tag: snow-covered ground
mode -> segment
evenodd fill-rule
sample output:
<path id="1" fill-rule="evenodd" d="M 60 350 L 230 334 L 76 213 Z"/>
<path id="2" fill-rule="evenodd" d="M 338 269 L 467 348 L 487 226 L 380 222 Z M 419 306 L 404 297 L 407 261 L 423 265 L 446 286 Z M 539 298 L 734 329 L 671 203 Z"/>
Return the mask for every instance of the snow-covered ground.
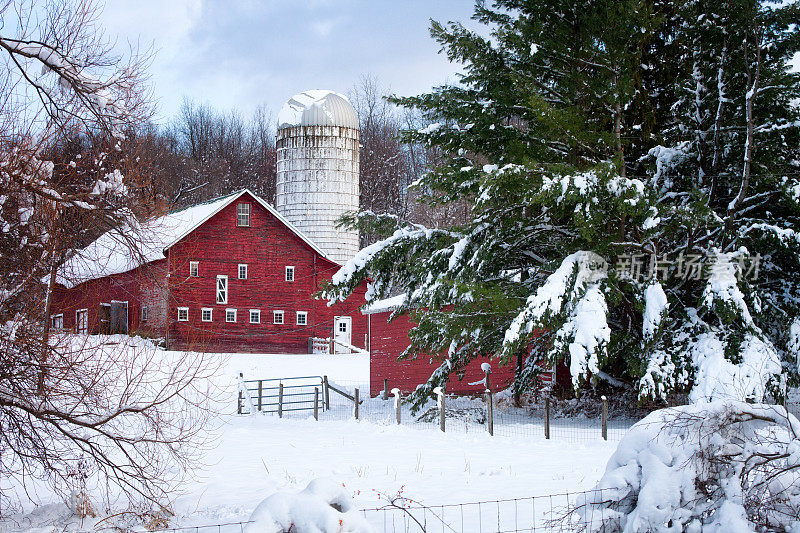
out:
<path id="1" fill-rule="evenodd" d="M 225 358 L 217 381 L 228 397 L 215 427 L 208 429 L 217 440 L 204 453 L 202 463 L 171 504 L 176 514 L 170 525 L 197 525 L 246 521 L 259 502 L 277 491 L 301 491 L 312 479 L 329 478 L 344 484 L 353 495 L 358 509 L 381 507 L 386 497 L 399 493 L 427 505 L 435 505 L 518 498 L 590 489 L 600 477 L 617 443 L 594 439 L 579 443 L 514 436 L 490 436 L 484 431 L 471 431 L 467 425 L 442 433 L 435 424 L 394 424 L 391 419 L 375 422 L 348 419 L 315 421 L 311 416 L 296 416 L 280 419 L 273 415 L 235 416 L 237 373 L 242 372 L 246 379 L 316 375 L 328 375 L 330 380 L 351 383 L 368 383 L 369 363 L 366 356 L 220 355 Z M 64 508 L 54 507 L 23 520 L 19 514 L 4 523 L 4 529 L 10 531 L 64 522 Z M 40 492 L 38 504 L 59 502 L 58 496 Z M 34 507 L 19 491 L 18 498 L 28 513 Z M 382 400 L 369 400 L 367 405 L 380 407 Z"/>

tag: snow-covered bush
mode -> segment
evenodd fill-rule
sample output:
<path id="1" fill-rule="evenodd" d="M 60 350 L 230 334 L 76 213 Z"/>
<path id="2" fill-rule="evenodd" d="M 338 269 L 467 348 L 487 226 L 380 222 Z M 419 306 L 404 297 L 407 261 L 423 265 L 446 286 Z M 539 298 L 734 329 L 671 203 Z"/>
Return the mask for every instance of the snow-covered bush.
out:
<path id="1" fill-rule="evenodd" d="M 250 522 L 245 528 L 244 533 L 367 533 L 372 530 L 363 517 L 354 509 L 352 497 L 342 484 L 328 479 L 317 479 L 310 482 L 304 490 L 298 493 L 277 492 L 261 502 L 256 508 L 250 518 Z"/>
<path id="2" fill-rule="evenodd" d="M 620 442 L 595 490 L 587 493 L 576 502 L 576 510 L 569 518 L 572 524 L 580 523 L 582 531 L 681 532 L 800 531 L 800 422 L 780 406 L 719 401 L 656 411 L 635 425 Z"/>

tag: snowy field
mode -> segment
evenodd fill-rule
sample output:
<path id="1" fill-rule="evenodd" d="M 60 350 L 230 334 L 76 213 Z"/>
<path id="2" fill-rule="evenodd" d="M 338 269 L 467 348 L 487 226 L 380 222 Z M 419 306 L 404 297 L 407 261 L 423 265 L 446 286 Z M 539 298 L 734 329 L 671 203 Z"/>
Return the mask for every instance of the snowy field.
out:
<path id="1" fill-rule="evenodd" d="M 171 503 L 175 514 L 170 526 L 192 526 L 246 521 L 258 503 L 277 491 L 300 492 L 312 479 L 329 478 L 341 484 L 353 495 L 358 509 L 383 507 L 386 497 L 398 494 L 430 506 L 520 498 L 590 489 L 600 477 L 617 443 L 597 439 L 575 444 L 556 439 L 548 441 L 517 436 L 490 436 L 484 431 L 465 431 L 466 426 L 441 433 L 435 424 L 395 424 L 390 420 L 379 422 L 347 419 L 314 421 L 310 414 L 281 419 L 273 415 L 235 416 L 238 372 L 242 372 L 246 379 L 317 375 L 327 375 L 333 382 L 368 383 L 369 365 L 367 356 L 247 355 L 220 355 L 224 360 L 216 382 L 227 398 L 220 408 L 222 412 L 208 434 L 216 440 L 203 454 L 203 467 L 197 469 Z M 69 521 L 67 508 L 59 504 L 33 511 L 34 504 L 18 491 L 18 505 L 25 509 L 4 522 L 3 531 L 29 530 L 49 526 L 63 527 Z M 530 527 L 530 512 L 507 507 L 502 513 L 513 513 L 520 527 Z M 382 531 L 386 517 L 380 513 L 366 514 L 376 531 Z M 58 497 L 41 490 L 37 498 L 39 504 L 58 503 Z M 466 522 L 476 519 L 468 508 Z"/>

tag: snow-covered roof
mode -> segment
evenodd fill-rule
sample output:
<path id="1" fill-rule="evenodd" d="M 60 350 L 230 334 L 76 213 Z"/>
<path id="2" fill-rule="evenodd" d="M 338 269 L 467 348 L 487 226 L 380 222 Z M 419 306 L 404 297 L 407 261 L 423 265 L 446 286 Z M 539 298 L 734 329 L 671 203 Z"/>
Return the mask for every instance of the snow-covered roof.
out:
<path id="1" fill-rule="evenodd" d="M 59 269 L 57 282 L 65 287 L 70 288 L 89 280 L 126 272 L 147 263 L 164 258 L 167 250 L 176 244 L 228 205 L 245 194 L 251 195 L 255 200 L 305 242 L 316 252 L 327 259 L 326 254 L 306 236 L 290 223 L 269 204 L 246 188 L 234 193 L 158 217 L 142 223 L 135 227 L 128 226 L 108 231 L 72 257 Z"/>
<path id="2" fill-rule="evenodd" d="M 295 95 L 284 104 L 278 115 L 278 128 L 298 126 L 342 126 L 355 129 L 359 129 L 359 122 L 355 110 L 344 95 L 328 90 L 309 90 Z"/>
<path id="3" fill-rule="evenodd" d="M 362 314 L 369 314 L 380 313 L 394 310 L 401 306 L 407 295 L 403 293 L 392 297 L 372 302 L 366 306 L 362 308 Z"/>

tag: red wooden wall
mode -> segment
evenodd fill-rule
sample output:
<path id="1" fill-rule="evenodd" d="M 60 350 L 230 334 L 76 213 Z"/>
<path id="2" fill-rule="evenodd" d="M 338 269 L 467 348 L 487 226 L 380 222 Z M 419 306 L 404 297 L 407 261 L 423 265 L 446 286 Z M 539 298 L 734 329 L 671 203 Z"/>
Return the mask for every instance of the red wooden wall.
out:
<path id="1" fill-rule="evenodd" d="M 380 394 L 384 386 L 383 380 L 388 378 L 388 386 L 390 390 L 396 386 L 405 394 L 412 391 L 420 384 L 425 383 L 435 369 L 439 366 L 441 359 L 421 356 L 413 360 L 398 361 L 398 357 L 410 343 L 408 333 L 414 325 L 407 315 L 399 316 L 389 323 L 390 311 L 371 314 L 370 332 L 371 344 L 370 371 L 370 390 L 372 395 Z M 451 375 L 447 387 L 447 392 L 457 394 L 478 394 L 485 390 L 484 385 L 468 385 L 483 379 L 484 374 L 480 367 L 482 363 L 489 362 L 493 368 L 490 380 L 491 389 L 496 392 L 507 388 L 513 379 L 513 369 L 509 366 L 500 366 L 497 362 L 481 356 L 470 363 L 463 375 Z"/>

